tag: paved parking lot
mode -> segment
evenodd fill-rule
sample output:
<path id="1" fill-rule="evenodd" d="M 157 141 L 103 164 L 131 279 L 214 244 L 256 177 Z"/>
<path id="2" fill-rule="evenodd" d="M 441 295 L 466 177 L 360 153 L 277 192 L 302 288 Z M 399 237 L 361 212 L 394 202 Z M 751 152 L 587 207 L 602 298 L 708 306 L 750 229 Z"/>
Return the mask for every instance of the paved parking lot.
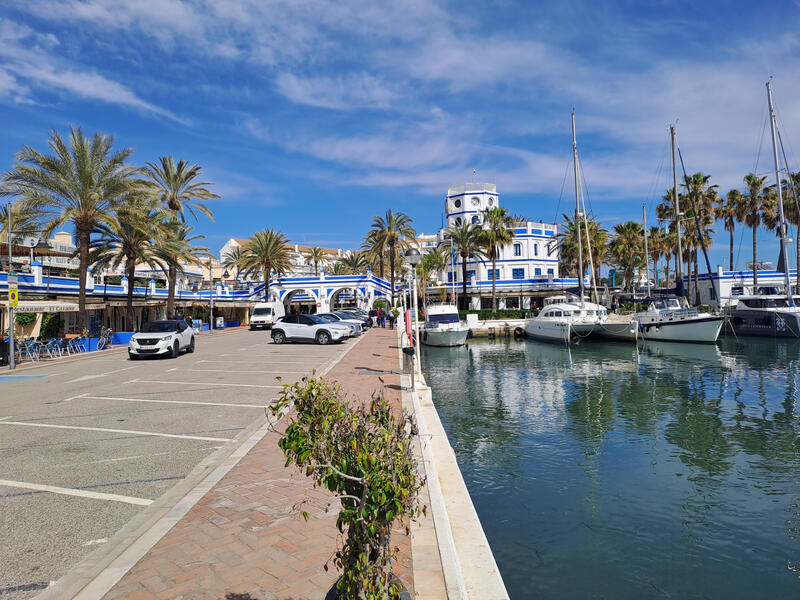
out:
<path id="1" fill-rule="evenodd" d="M 125 353 L 110 353 L 89 359 L 59 363 L 0 377 L 0 518 L 4 543 L 0 545 L 0 596 L 16 600 L 34 595 L 103 543 L 145 507 L 186 477 L 206 456 L 227 444 L 234 444 L 246 428 L 265 420 L 264 406 L 278 394 L 282 382 L 291 382 L 331 364 L 349 344 L 326 346 L 292 344 L 279 346 L 269 343 L 269 332 L 236 331 L 198 338 L 196 352 L 171 359 L 128 361 Z"/>

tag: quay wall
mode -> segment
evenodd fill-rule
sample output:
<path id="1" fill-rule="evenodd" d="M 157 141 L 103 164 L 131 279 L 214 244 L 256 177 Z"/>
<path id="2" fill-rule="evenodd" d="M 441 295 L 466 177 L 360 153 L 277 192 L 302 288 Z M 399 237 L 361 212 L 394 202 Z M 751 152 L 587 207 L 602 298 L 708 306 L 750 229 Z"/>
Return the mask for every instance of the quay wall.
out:
<path id="1" fill-rule="evenodd" d="M 428 496 L 428 513 L 432 518 L 446 594 L 424 595 L 424 579 L 416 574 L 425 568 L 420 559 L 425 556 L 412 531 L 412 552 L 416 591 L 422 599 L 433 600 L 510 600 L 479 518 L 473 504 L 457 462 L 455 453 L 449 441 L 434 404 L 431 389 L 427 386 L 419 365 L 414 365 L 414 383 L 410 374 L 402 375 L 404 407 L 414 415 L 419 432 L 421 470 L 425 473 Z M 402 347 L 407 338 L 398 328 L 398 350 L 400 365 L 404 364 Z"/>

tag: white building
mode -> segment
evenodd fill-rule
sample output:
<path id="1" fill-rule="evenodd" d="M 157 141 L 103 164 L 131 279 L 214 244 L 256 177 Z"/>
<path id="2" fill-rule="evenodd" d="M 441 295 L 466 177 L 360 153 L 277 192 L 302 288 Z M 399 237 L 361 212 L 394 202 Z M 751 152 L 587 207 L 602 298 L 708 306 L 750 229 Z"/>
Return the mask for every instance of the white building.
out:
<path id="1" fill-rule="evenodd" d="M 312 247 L 289 242 L 288 244 L 290 251 L 290 260 L 293 266 L 291 274 L 296 276 L 309 275 L 315 275 L 315 266 L 308 257 Z M 326 257 L 317 265 L 318 271 L 330 271 L 334 264 L 351 252 L 348 250 L 336 249 L 332 248 L 322 248 Z M 243 239 L 230 238 L 219 251 L 220 263 L 224 263 L 227 257 L 237 248 L 243 247 L 248 241 Z"/>
<path id="2" fill-rule="evenodd" d="M 557 224 L 529 221 L 515 223 L 513 241 L 500 249 L 493 275 L 491 261 L 487 259 L 467 258 L 467 278 L 468 292 L 472 297 L 471 308 L 480 308 L 479 296 L 487 300 L 494 278 L 498 295 L 504 298 L 500 304 L 509 308 L 528 308 L 530 299 L 526 294 L 548 286 L 561 287 L 569 283 L 558 278 L 559 250 L 556 238 L 558 231 Z M 417 239 L 417 244 L 422 252 L 428 252 L 438 246 L 448 246 L 445 229 L 471 223 L 482 226 L 484 222 L 484 212 L 501 204 L 495 183 L 468 183 L 450 187 L 445 198 L 446 227 L 435 236 L 422 234 Z M 455 269 L 449 268 L 439 278 L 442 283 L 456 282 L 460 293 L 462 282 L 462 260 L 456 249 Z"/>

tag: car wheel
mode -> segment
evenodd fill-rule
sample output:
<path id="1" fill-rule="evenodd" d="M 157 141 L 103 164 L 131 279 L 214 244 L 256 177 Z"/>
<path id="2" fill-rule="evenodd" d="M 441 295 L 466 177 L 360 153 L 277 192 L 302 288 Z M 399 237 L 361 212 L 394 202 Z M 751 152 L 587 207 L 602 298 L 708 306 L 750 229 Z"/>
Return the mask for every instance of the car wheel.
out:
<path id="1" fill-rule="evenodd" d="M 281 344 L 285 343 L 286 339 L 285 334 L 281 331 L 275 331 L 272 333 L 272 337 L 273 343 L 277 344 Z"/>
<path id="2" fill-rule="evenodd" d="M 193 353 L 195 349 L 195 338 L 192 336 L 190 343 L 186 349 L 187 353 Z"/>
<path id="3" fill-rule="evenodd" d="M 179 356 L 180 350 L 179 342 L 176 340 L 173 345 L 171 352 L 171 356 L 172 358 L 176 358 Z"/>
<path id="4" fill-rule="evenodd" d="M 321 345 L 326 345 L 330 343 L 331 339 L 330 334 L 324 331 L 322 331 L 317 334 L 316 339 L 317 343 Z"/>
<path id="5" fill-rule="evenodd" d="M 128 354 L 129 356 L 129 360 L 138 360 L 139 358 L 139 356 L 135 354 L 129 352 Z"/>

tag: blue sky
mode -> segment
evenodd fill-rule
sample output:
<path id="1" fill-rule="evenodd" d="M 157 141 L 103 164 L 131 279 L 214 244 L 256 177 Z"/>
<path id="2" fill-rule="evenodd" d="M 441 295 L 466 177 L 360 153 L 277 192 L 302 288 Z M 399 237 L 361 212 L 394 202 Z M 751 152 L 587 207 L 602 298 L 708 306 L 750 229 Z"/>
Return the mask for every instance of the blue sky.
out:
<path id="1" fill-rule="evenodd" d="M 356 248 L 372 217 L 390 207 L 410 214 L 418 231 L 437 230 L 447 186 L 470 180 L 473 167 L 478 180 L 496 182 L 502 203 L 513 212 L 552 221 L 571 204 L 571 183 L 561 190 L 570 155 L 569 112 L 576 107 L 579 144 L 592 210 L 606 225 L 640 216 L 643 201 L 652 210 L 669 182 L 668 124 L 675 121 L 688 170 L 710 173 L 724 194 L 751 171 L 771 171 L 767 137 L 756 164 L 766 112 L 764 83 L 771 74 L 792 170 L 800 169 L 792 143 L 800 150 L 800 7 L 797 1 L 745 2 L 436 2 L 432 0 L 340 2 L 240 0 L 136 0 L 31 0 L 0 11 L 0 167 L 6 170 L 22 143 L 43 149 L 51 127 L 63 132 L 71 124 L 115 135 L 118 147 L 133 147 L 139 164 L 166 154 L 201 164 L 223 198 L 213 204 L 217 223 L 201 222 L 196 226 L 215 250 L 229 237 L 245 237 L 257 229 L 276 226 L 297 242 Z M 749 233 L 742 228 L 736 235 L 738 264 L 743 267 L 750 254 Z M 727 236 L 719 236 L 712 255 L 713 265 L 727 257 Z M 774 259 L 778 248 L 771 233 L 762 233 L 765 259 Z"/>

